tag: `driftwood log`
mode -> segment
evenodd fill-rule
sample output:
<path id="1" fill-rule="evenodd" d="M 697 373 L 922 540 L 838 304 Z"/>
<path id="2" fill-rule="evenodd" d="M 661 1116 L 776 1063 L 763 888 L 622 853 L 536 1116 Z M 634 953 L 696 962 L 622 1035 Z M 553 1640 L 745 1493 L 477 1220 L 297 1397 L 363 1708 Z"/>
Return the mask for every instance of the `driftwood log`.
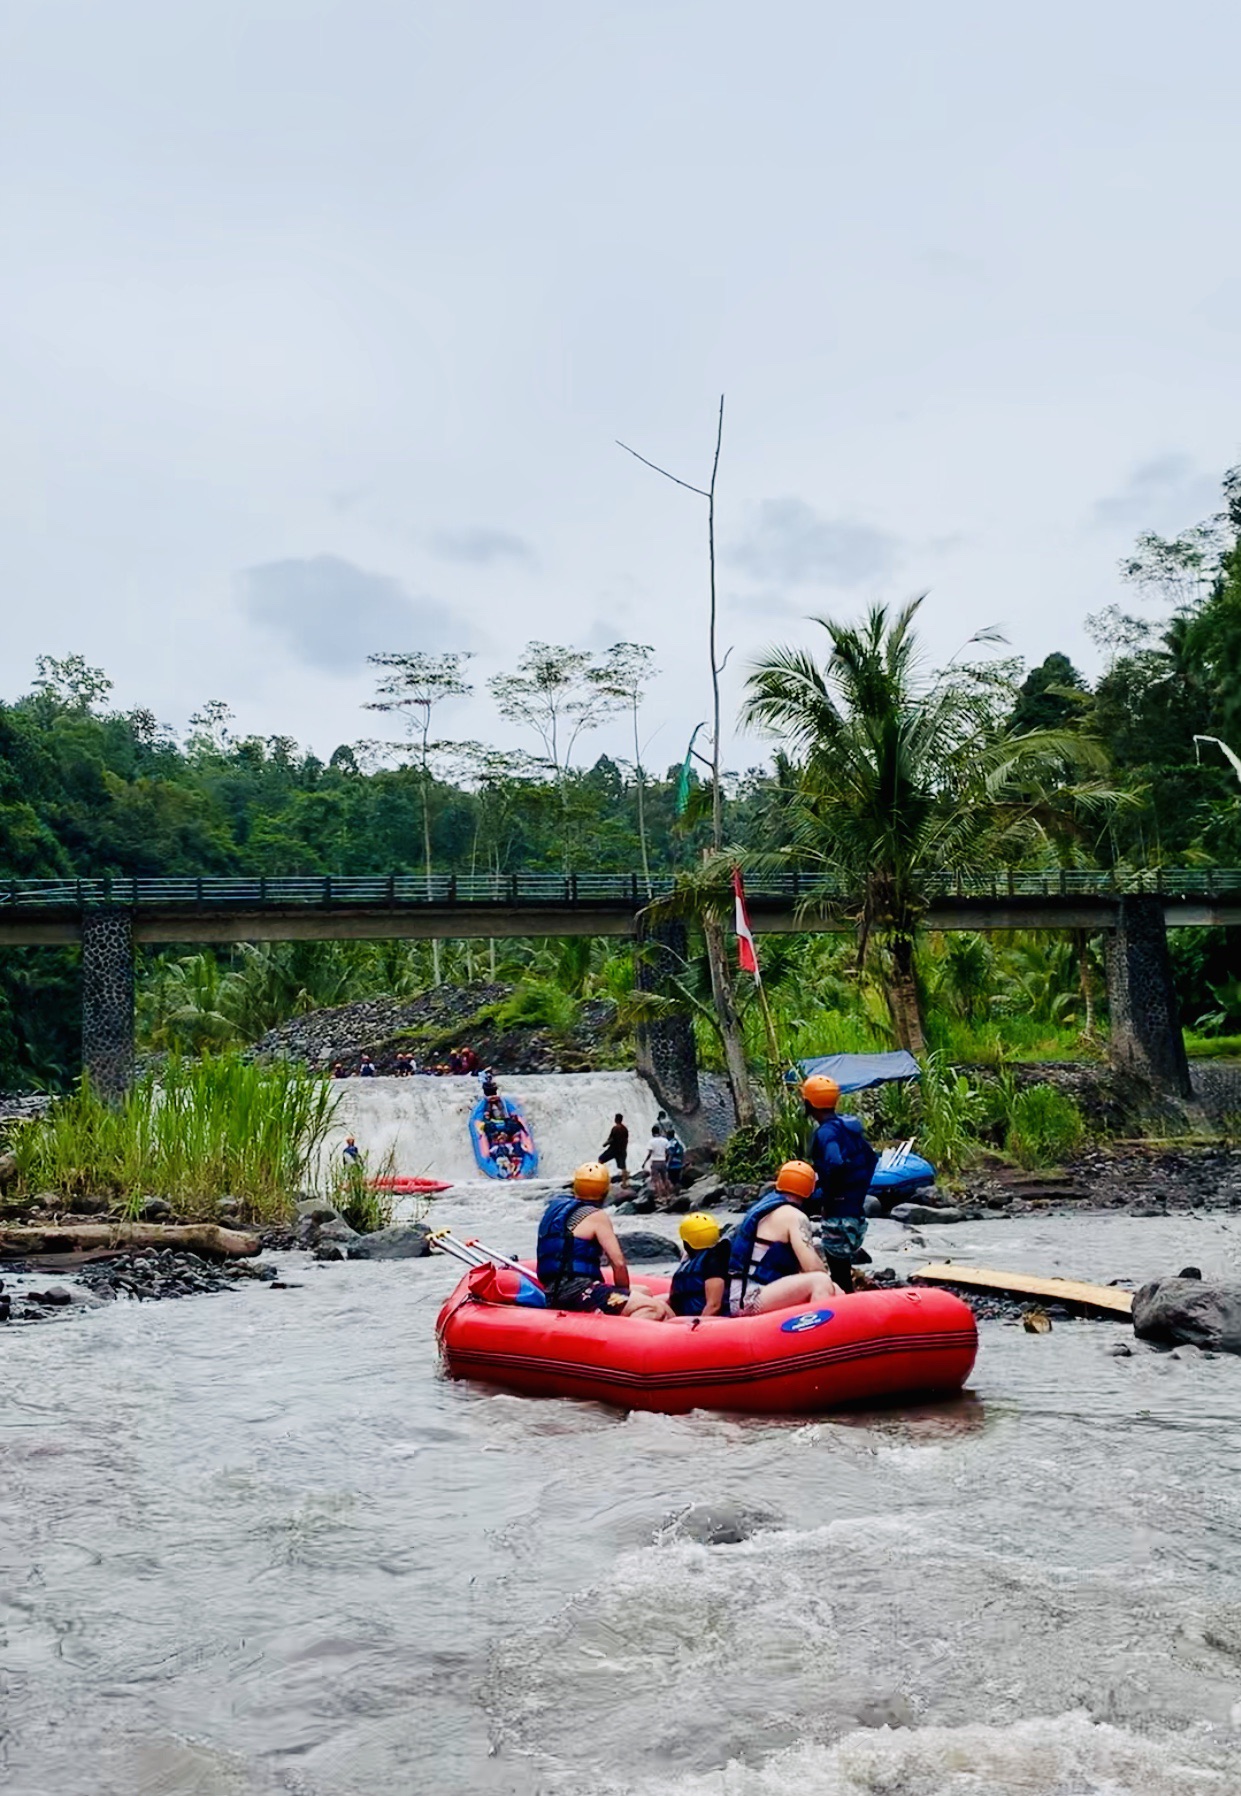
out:
<path id="1" fill-rule="evenodd" d="M 96 1252 L 100 1250 L 122 1251 L 147 1248 L 189 1251 L 215 1260 L 255 1256 L 262 1250 L 258 1236 L 206 1222 L 165 1226 L 153 1223 L 91 1223 L 49 1226 L 0 1226 L 0 1260 L 57 1254 Z"/>

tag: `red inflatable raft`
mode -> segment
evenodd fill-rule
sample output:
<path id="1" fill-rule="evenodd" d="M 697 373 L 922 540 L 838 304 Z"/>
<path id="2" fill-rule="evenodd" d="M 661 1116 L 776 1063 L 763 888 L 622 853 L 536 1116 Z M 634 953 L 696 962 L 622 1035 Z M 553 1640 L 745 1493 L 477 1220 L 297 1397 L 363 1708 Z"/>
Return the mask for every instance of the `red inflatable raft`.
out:
<path id="1" fill-rule="evenodd" d="M 449 1190 L 451 1186 L 449 1182 L 426 1177 L 382 1176 L 370 1180 L 371 1189 L 399 1195 L 422 1194 L 436 1194 Z"/>
<path id="2" fill-rule="evenodd" d="M 956 1392 L 970 1374 L 977 1351 L 977 1328 L 971 1308 L 948 1292 L 932 1288 L 865 1291 L 839 1297 L 824 1309 L 794 1309 L 741 1318 L 682 1318 L 662 1323 L 480 1300 L 471 1290 L 476 1274 L 466 1274 L 443 1306 L 436 1325 L 442 1359 L 450 1376 L 480 1380 L 532 1395 L 592 1399 L 635 1409 L 680 1413 L 699 1408 L 761 1414 L 817 1413 L 850 1404 Z M 642 1277 L 653 1291 L 666 1292 L 669 1280 Z"/>

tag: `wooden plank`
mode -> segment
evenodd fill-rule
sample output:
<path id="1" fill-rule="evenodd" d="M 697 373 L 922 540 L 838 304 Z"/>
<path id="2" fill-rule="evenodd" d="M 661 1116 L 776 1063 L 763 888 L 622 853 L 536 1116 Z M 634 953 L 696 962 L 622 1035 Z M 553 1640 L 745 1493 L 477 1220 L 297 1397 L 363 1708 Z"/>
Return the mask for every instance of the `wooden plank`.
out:
<path id="1" fill-rule="evenodd" d="M 1120 1316 L 1129 1316 L 1132 1308 L 1132 1293 L 1117 1287 L 1054 1277 L 1049 1277 L 946 1262 L 928 1265 L 912 1273 L 910 1279 L 934 1284 L 1040 1298 L 1079 1307 L 1104 1310 Z"/>

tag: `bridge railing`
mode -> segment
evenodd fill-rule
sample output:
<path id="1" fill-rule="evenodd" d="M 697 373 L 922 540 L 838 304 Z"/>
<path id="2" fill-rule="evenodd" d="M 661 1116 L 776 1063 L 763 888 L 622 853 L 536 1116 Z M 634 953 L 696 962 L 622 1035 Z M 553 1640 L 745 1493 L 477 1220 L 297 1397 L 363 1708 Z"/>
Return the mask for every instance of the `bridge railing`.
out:
<path id="1" fill-rule="evenodd" d="M 674 878 L 660 875 L 648 883 L 638 874 L 521 872 L 508 874 L 421 874 L 224 877 L 156 879 L 127 878 L 0 880 L 0 910 L 75 912 L 102 906 L 161 909 L 256 909 L 313 906 L 383 908 L 497 906 L 638 906 L 674 890 Z M 1241 868 L 1197 868 L 1122 870 L 1005 869 L 985 872 L 932 871 L 923 876 L 923 888 L 931 898 L 1028 899 L 1153 893 L 1173 898 L 1209 898 L 1241 893 Z M 790 872 L 747 879 L 747 893 L 755 905 L 824 901 L 849 902 L 850 892 L 810 874 Z"/>

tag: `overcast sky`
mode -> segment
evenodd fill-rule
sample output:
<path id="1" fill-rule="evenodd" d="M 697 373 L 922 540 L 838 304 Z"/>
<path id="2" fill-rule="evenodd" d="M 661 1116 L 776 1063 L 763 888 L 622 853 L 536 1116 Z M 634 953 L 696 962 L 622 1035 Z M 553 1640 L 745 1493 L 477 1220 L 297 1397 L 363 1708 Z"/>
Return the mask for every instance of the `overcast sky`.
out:
<path id="1" fill-rule="evenodd" d="M 1225 0 L 1046 0 L 1036 8 L 936 0 L 153 0 L 5 0 L 0 10 L 0 437 L 5 697 L 28 688 L 36 654 L 81 652 L 112 675 L 120 704 L 146 704 L 178 729 L 206 698 L 227 699 L 245 730 L 288 733 L 322 752 L 375 730 L 365 656 L 374 650 L 470 648 L 479 685 L 533 637 L 602 648 L 620 636 L 655 644 L 661 669 L 648 709 L 652 765 L 676 761 L 706 705 L 704 506 L 616 449 L 618 436 L 692 482 L 706 480 L 719 393 L 728 394 L 718 525 L 731 710 L 747 657 L 767 643 L 815 634 L 803 619 L 930 590 L 923 616 L 932 655 L 945 659 L 976 627 L 999 623 L 1027 660 L 1058 648 L 1095 667 L 1082 619 L 1120 595 L 1114 566 L 1140 528 L 1175 531 L 1216 508 L 1220 472 L 1241 458 L 1240 12 Z M 513 742 L 484 695 L 443 716 L 445 730 Z M 759 760 L 761 744 L 738 739 L 732 764 Z"/>

